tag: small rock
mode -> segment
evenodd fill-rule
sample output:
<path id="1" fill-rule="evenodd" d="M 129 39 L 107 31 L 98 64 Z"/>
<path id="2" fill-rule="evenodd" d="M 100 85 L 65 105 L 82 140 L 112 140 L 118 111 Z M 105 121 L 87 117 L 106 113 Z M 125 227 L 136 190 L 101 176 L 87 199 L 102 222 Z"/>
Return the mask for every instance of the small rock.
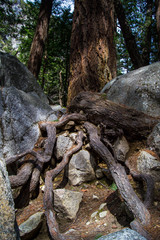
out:
<path id="1" fill-rule="evenodd" d="M 93 199 L 97 199 L 98 201 L 99 197 L 95 195 L 94 195 L 93 194 Z"/>
<path id="2" fill-rule="evenodd" d="M 25 240 L 33 239 L 38 233 L 39 232 L 42 225 L 43 218 L 44 214 L 43 212 L 39 212 L 35 214 L 28 218 L 27 221 L 26 221 L 19 226 L 20 236 L 22 240 L 24 239 Z"/>
<path id="3" fill-rule="evenodd" d="M 54 208 L 57 213 L 57 216 L 60 222 L 73 221 L 71 220 L 75 219 L 77 212 L 78 212 L 80 203 L 82 200 L 83 193 L 72 191 L 65 189 L 58 189 L 54 190 Z"/>
<path id="4" fill-rule="evenodd" d="M 101 168 L 97 168 L 99 169 L 96 169 L 95 174 L 97 179 L 100 179 L 104 177 L 104 175 Z"/>
<path id="5" fill-rule="evenodd" d="M 99 208 L 99 210 L 102 210 L 106 205 L 106 203 L 102 203 Z"/>
<path id="6" fill-rule="evenodd" d="M 148 240 L 135 231 L 128 228 L 124 228 L 126 229 L 123 229 L 120 231 L 115 232 L 107 235 L 105 236 L 100 237 L 98 240 L 114 240 L 112 239 L 117 240 L 131 240 L 135 239 L 140 240 Z"/>
<path id="7" fill-rule="evenodd" d="M 129 149 L 129 145 L 125 137 L 123 136 L 120 138 L 118 138 L 114 145 L 114 147 L 117 159 L 120 161 L 124 162 L 126 157 L 127 152 L 128 154 Z"/>
<path id="8" fill-rule="evenodd" d="M 102 218 L 106 217 L 107 215 L 107 211 L 103 211 L 99 213 L 99 217 Z"/>
<path id="9" fill-rule="evenodd" d="M 89 152 L 85 150 L 82 150 L 77 153 L 73 155 L 69 163 L 68 179 L 72 185 L 80 185 L 81 183 L 91 181 L 95 179 L 95 174 L 93 166 L 94 166 L 95 162 L 95 160 Z"/>
<path id="10" fill-rule="evenodd" d="M 87 222 L 86 224 L 87 226 L 90 225 L 90 222 Z"/>
<path id="11" fill-rule="evenodd" d="M 97 210 L 96 212 L 92 213 L 91 218 L 97 217 L 95 216 L 99 213 L 98 212 Z"/>
<path id="12" fill-rule="evenodd" d="M 114 225 L 112 225 L 112 229 L 117 229 L 117 227 L 114 223 Z"/>

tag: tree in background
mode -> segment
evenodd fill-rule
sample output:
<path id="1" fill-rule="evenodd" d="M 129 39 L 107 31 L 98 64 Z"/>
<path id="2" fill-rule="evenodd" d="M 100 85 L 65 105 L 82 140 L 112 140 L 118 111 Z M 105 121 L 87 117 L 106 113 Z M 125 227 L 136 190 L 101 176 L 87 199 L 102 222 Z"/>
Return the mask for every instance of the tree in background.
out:
<path id="1" fill-rule="evenodd" d="M 37 79 L 40 71 L 40 69 L 42 60 L 45 44 L 48 34 L 48 30 L 51 12 L 52 12 L 52 8 L 53 0 L 42 0 L 41 3 L 40 10 L 38 18 L 38 20 L 36 28 L 35 33 L 31 47 L 29 60 L 28 63 L 28 68 L 33 74 Z"/>
<path id="2" fill-rule="evenodd" d="M 157 35 L 156 31 L 155 10 L 155 0 L 146 0 L 144 1 L 140 0 L 130 1 L 118 0 L 116 1 L 114 0 L 114 4 L 117 17 L 119 22 L 118 27 L 116 42 L 117 42 L 117 55 L 119 60 L 118 65 L 118 72 L 122 74 L 122 73 L 142 66 L 147 65 L 153 62 L 157 61 Z"/>
<path id="3" fill-rule="evenodd" d="M 114 77 L 116 76 L 116 54 L 114 40 L 114 15 L 113 0 L 106 1 L 102 0 L 86 0 L 82 1 L 80 0 L 76 0 L 74 13 L 71 40 L 70 72 L 69 84 L 68 97 L 68 102 L 81 91 L 85 91 L 89 90 L 94 91 L 100 91 L 104 85 Z"/>
<path id="4" fill-rule="evenodd" d="M 158 40 L 158 60 L 160 60 L 160 0 L 156 0 L 156 16 L 157 26 Z"/>

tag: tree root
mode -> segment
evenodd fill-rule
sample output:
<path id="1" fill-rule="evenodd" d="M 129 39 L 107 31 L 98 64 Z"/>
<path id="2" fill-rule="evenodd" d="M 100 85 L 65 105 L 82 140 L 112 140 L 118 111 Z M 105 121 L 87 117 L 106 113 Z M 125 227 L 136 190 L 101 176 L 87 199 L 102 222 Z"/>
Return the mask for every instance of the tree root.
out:
<path id="1" fill-rule="evenodd" d="M 78 135 L 76 142 L 77 142 L 77 146 L 76 146 L 68 151 L 66 152 L 68 153 L 64 154 L 63 160 L 59 163 L 55 169 L 51 170 L 46 173 L 45 184 L 44 199 L 44 203 L 45 213 L 49 230 L 51 237 L 55 240 L 60 240 L 65 238 L 59 233 L 58 224 L 56 223 L 55 214 L 53 208 L 53 184 L 52 182 L 55 177 L 61 172 L 68 163 L 71 156 L 75 153 L 80 150 L 83 144 L 82 140 L 83 138 L 83 132 L 79 132 Z"/>
<path id="2" fill-rule="evenodd" d="M 146 207 L 150 206 L 152 199 L 150 198 L 150 194 L 153 190 L 152 186 L 153 182 L 145 175 L 138 176 L 136 173 L 132 173 L 133 177 L 145 180 L 147 187 L 147 191 L 144 204 L 136 195 L 127 177 L 124 167 L 119 164 L 116 158 L 116 155 L 109 141 L 102 136 L 101 139 L 98 135 L 96 126 L 86 121 L 86 116 L 78 113 L 74 113 L 65 116 L 58 122 L 40 122 L 39 125 L 41 132 L 45 131 L 47 134 L 47 138 L 45 139 L 43 149 L 34 148 L 33 150 L 29 150 L 23 153 L 17 155 L 6 160 L 6 164 L 8 165 L 18 160 L 23 163 L 17 175 L 13 176 L 10 176 L 11 186 L 14 188 L 20 186 L 22 186 L 21 192 L 15 201 L 17 208 L 22 207 L 27 205 L 30 197 L 33 196 L 36 189 L 39 184 L 40 176 L 46 164 L 51 161 L 56 139 L 56 130 L 61 128 L 67 124 L 71 120 L 78 122 L 84 122 L 84 128 L 88 131 L 90 145 L 93 150 L 105 161 L 112 176 L 126 204 L 133 214 L 136 219 L 131 223 L 131 227 L 149 239 L 149 237 L 143 228 L 150 223 L 150 214 Z M 64 156 L 61 162 L 53 169 L 46 172 L 45 181 L 45 188 L 43 202 L 44 202 L 45 214 L 51 238 L 55 240 L 65 240 L 64 236 L 60 234 L 53 207 L 53 180 L 67 165 L 71 156 L 75 153 L 80 150 L 83 144 L 83 133 L 81 130 L 78 134 L 76 141 L 77 145 L 74 145 Z M 24 157 L 29 154 L 35 157 L 31 162 L 25 161 Z"/>
<path id="3" fill-rule="evenodd" d="M 129 181 L 123 166 L 122 166 L 118 163 L 116 161 L 113 157 L 112 153 L 107 148 L 101 141 L 100 138 L 97 133 L 97 128 L 92 124 L 88 122 L 85 122 L 84 125 L 89 135 L 90 145 L 93 150 L 105 161 L 112 175 L 113 179 L 114 179 L 123 199 L 131 212 L 132 212 L 136 220 L 137 226 L 139 222 L 140 226 L 141 224 L 141 228 L 140 227 L 136 229 L 139 229 L 139 230 L 142 235 L 144 231 L 140 231 L 140 229 L 144 229 L 142 228 L 150 223 L 150 214 L 148 210 L 147 210 L 145 206 L 138 197 L 134 191 Z"/>

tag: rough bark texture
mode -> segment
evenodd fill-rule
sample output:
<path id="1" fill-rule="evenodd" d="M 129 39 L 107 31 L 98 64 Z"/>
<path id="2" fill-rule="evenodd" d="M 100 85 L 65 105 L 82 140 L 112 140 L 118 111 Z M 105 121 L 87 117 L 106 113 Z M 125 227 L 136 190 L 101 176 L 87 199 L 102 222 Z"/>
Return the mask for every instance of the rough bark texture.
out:
<path id="1" fill-rule="evenodd" d="M 160 0 L 156 0 L 156 16 L 157 26 L 158 40 L 158 60 L 160 60 Z"/>
<path id="2" fill-rule="evenodd" d="M 159 122 L 158 118 L 151 117 L 135 110 L 112 102 L 106 99 L 106 94 L 101 94 L 89 92 L 82 92 L 76 96 L 71 103 L 69 107 L 69 111 L 71 112 L 75 111 L 80 112 L 81 110 L 86 114 L 87 120 L 97 125 L 100 124 L 104 137 L 111 135 L 111 138 L 116 137 L 120 134 L 124 134 L 129 140 L 142 139 L 147 137 L 155 125 Z"/>
<path id="3" fill-rule="evenodd" d="M 118 18 L 120 26 L 121 26 L 122 33 L 125 41 L 128 52 L 134 67 L 136 69 L 140 67 L 144 66 L 144 64 L 141 56 L 138 49 L 135 37 L 133 34 L 128 22 L 126 18 L 124 9 L 122 4 L 120 0 L 114 0 L 114 5 L 116 14 Z"/>
<path id="4" fill-rule="evenodd" d="M 142 57 L 144 66 L 147 65 L 149 65 L 150 61 L 151 44 L 151 38 L 152 22 L 152 12 L 153 4 L 153 0 L 147 0 L 146 13 L 146 17 L 144 27 L 144 35 L 142 45 Z"/>
<path id="5" fill-rule="evenodd" d="M 85 136 L 85 142 L 87 141 L 90 143 L 91 149 L 95 151 L 99 156 L 99 157 L 105 161 L 112 176 L 120 192 L 122 197 L 133 214 L 135 219 L 131 224 L 132 228 L 137 230 L 141 234 L 149 239 L 148 234 L 144 229 L 144 226 L 148 225 L 150 221 L 150 215 L 145 205 L 149 205 L 152 201 L 151 195 L 153 191 L 152 185 L 150 188 L 150 180 L 147 176 L 139 176 L 134 172 L 134 176 L 139 179 L 139 177 L 146 181 L 147 185 L 146 200 L 149 196 L 149 201 L 142 203 L 135 193 L 127 177 L 124 167 L 117 162 L 116 155 L 111 144 L 103 135 L 99 136 L 97 127 L 91 123 L 87 122 L 87 119 L 91 119 L 98 124 L 103 119 L 109 119 L 109 122 L 103 122 L 104 125 L 114 121 L 116 127 L 120 118 L 119 125 L 122 120 L 123 119 L 119 117 L 124 113 L 125 122 L 121 126 L 127 125 L 130 129 L 129 123 L 134 125 L 135 128 L 137 123 L 142 124 L 139 119 L 142 118 L 146 123 L 137 129 L 141 132 L 148 131 L 148 124 L 152 124 L 155 119 L 150 117 L 145 119 L 145 114 L 138 116 L 139 112 L 137 113 L 135 110 L 127 109 L 122 106 L 107 101 L 107 105 L 104 106 L 104 102 L 102 95 L 90 93 L 91 94 L 88 99 L 92 98 L 92 105 L 89 101 L 89 107 L 85 105 L 87 99 L 83 96 L 90 94 L 85 92 L 80 94 L 83 100 L 79 100 L 80 105 L 87 109 L 85 114 L 74 113 L 72 114 L 66 115 L 59 120 L 59 122 L 39 122 L 39 126 L 42 133 L 45 132 L 45 137 L 42 137 L 40 144 L 36 144 L 34 149 L 12 157 L 6 161 L 7 165 L 12 163 L 18 160 L 23 163 L 16 176 L 11 176 L 10 179 L 12 187 L 17 187 L 22 186 L 20 193 L 15 200 L 15 204 L 16 208 L 21 208 L 29 204 L 30 197 L 32 197 L 38 185 L 41 172 L 45 166 L 45 162 L 49 163 L 53 154 L 56 137 L 56 130 L 61 128 L 71 120 L 82 124 L 81 129 L 86 129 L 88 133 L 89 138 L 81 131 L 78 132 L 76 141 L 76 145 L 72 146 L 64 155 L 62 161 L 53 169 L 47 171 L 45 178 L 44 205 L 46 217 L 51 239 L 58 240 L 62 240 L 66 239 L 65 236 L 60 233 L 53 208 L 53 180 L 67 165 L 71 156 L 75 153 L 80 150 L 83 144 L 83 136 Z M 106 108 L 109 108 L 109 112 L 106 115 Z M 93 112 L 92 113 L 88 111 L 89 109 Z M 26 155 L 25 159 L 21 159 Z M 34 156 L 33 160 L 31 156 Z"/>
<path id="6" fill-rule="evenodd" d="M 103 0 L 75 0 L 75 9 L 74 13 L 71 40 L 71 48 L 70 69 L 70 73 L 68 95 L 68 103 L 70 103 L 71 99 L 79 93 L 79 92 L 88 90 L 93 91 L 100 91 L 105 84 L 105 83 L 109 81 L 116 76 L 116 53 L 113 38 L 114 40 L 114 14 L 113 1 L 111 0 L 107 1 Z"/>
<path id="7" fill-rule="evenodd" d="M 37 79 L 38 77 L 41 65 L 43 53 L 45 45 L 46 39 L 47 39 L 49 22 L 52 9 L 53 0 L 42 0 L 41 3 L 39 15 L 34 37 L 32 42 L 28 64 L 28 68 L 33 74 Z"/>
<path id="8" fill-rule="evenodd" d="M 88 122 L 85 122 L 84 127 L 86 128 L 89 135 L 90 145 L 93 150 L 105 161 L 119 190 L 121 195 L 125 202 L 128 207 L 133 214 L 135 218 L 135 219 L 132 224 L 132 228 L 135 229 L 135 225 L 137 226 L 136 230 L 141 234 L 145 235 L 149 240 L 148 235 L 148 234 L 143 228 L 143 226 L 149 225 L 150 221 L 150 214 L 146 207 L 145 206 L 138 197 L 134 191 L 129 181 L 126 173 L 124 167 L 119 164 L 115 159 L 112 154 L 109 150 L 101 141 L 99 135 L 98 137 L 97 129 L 94 125 Z"/>

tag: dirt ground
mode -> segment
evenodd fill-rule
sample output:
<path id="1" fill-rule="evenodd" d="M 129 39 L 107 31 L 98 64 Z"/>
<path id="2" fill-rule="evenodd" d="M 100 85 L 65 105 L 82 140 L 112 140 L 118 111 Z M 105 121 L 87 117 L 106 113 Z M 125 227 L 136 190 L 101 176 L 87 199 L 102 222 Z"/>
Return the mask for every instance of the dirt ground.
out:
<path id="1" fill-rule="evenodd" d="M 118 190 L 115 189 L 115 185 L 110 182 L 106 182 L 106 179 L 102 179 L 100 180 L 96 180 L 90 183 L 86 183 L 79 186 L 72 186 L 67 184 L 66 188 L 75 191 L 83 192 L 83 199 L 80 206 L 76 219 L 71 223 L 66 223 L 65 226 L 60 226 L 61 231 L 65 234 L 67 240 L 97 240 L 100 236 L 115 232 L 129 226 L 129 223 L 133 220 L 131 215 L 128 211 L 123 201 L 119 195 Z M 147 229 L 152 237 L 152 240 L 160 240 L 160 193 L 155 198 L 154 206 L 150 210 L 152 218 L 151 225 Z M 26 220 L 32 215 L 37 212 L 43 211 L 43 194 L 41 190 L 38 198 L 30 202 L 29 206 L 23 209 L 17 211 L 17 221 L 19 225 Z M 34 240 L 50 240 L 47 229 L 45 221 L 39 234 Z M 61 175 L 55 179 L 53 185 L 54 189 L 59 184 L 61 180 Z M 105 217 L 100 217 L 99 213 L 104 211 L 107 211 Z M 103 205 L 103 209 L 99 209 L 102 203 Z M 128 179 L 132 180 L 130 175 Z"/>

